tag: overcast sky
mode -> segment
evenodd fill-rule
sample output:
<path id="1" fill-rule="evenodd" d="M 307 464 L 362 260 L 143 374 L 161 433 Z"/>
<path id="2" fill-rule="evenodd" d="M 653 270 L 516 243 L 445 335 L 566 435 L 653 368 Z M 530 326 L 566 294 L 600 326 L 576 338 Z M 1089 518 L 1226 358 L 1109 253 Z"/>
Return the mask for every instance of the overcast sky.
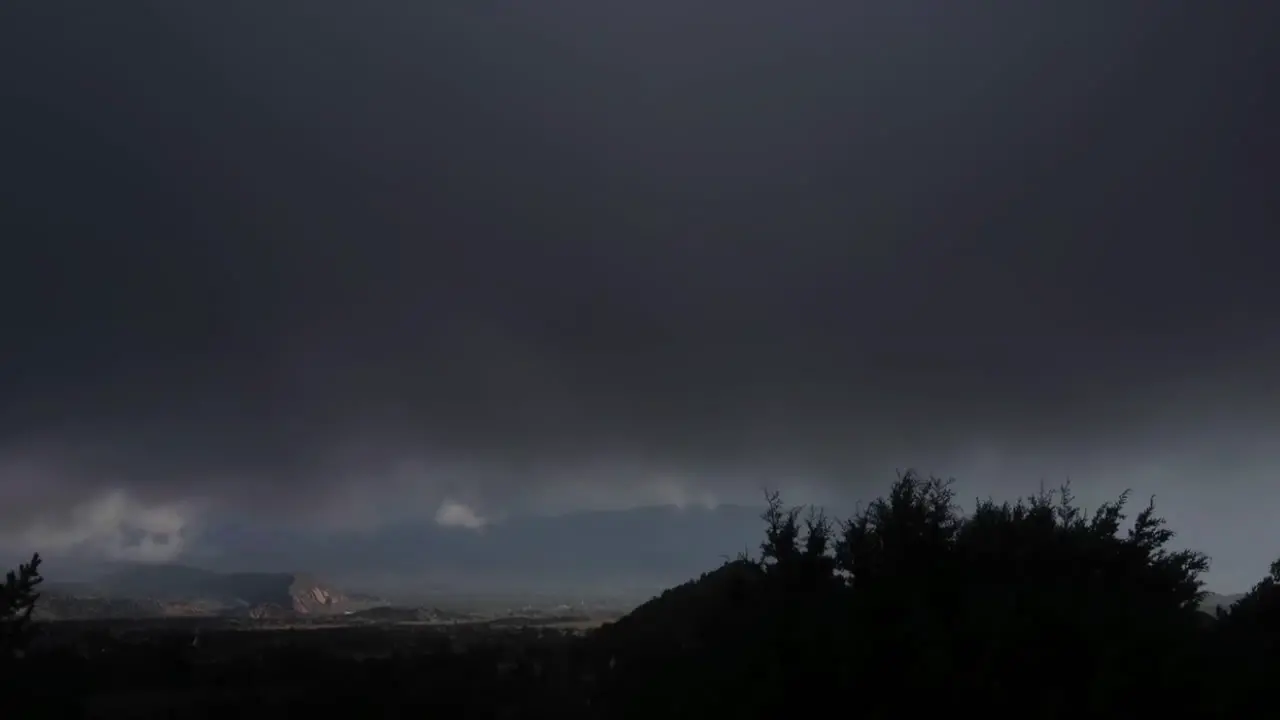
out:
<path id="1" fill-rule="evenodd" d="M 0 15 L 0 527 L 9 543 L 117 542 L 119 523 L 168 533 L 219 513 L 322 527 L 365 527 L 392 520 L 505 514 L 675 500 L 755 500 L 762 484 L 785 487 L 798 499 L 845 504 L 883 492 L 899 467 L 958 477 L 961 495 L 1021 495 L 1069 479 L 1088 504 L 1128 488 L 1154 495 L 1185 540 L 1215 556 L 1214 585 L 1248 586 L 1280 551 L 1280 313 L 1277 101 L 1274 3 L 1185 0 L 1084 2 L 559 0 L 535 2 L 245 2 L 11 2 Z"/>

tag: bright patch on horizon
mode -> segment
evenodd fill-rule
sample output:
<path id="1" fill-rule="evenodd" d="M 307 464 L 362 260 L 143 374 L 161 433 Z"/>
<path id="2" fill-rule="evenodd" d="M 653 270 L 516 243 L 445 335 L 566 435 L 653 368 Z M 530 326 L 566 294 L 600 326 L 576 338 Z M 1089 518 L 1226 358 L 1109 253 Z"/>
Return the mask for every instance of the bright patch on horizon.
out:
<path id="1" fill-rule="evenodd" d="M 450 500 L 446 500 L 440 506 L 435 515 L 435 523 L 445 527 L 460 527 L 474 530 L 478 530 L 488 525 L 487 520 L 478 514 L 467 505 Z"/>

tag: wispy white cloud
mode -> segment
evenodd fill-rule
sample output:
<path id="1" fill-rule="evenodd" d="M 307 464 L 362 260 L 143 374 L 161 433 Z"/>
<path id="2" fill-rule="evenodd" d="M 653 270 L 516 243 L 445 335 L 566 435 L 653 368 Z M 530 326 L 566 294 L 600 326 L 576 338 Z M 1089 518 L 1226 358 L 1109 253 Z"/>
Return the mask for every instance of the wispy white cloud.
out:
<path id="1" fill-rule="evenodd" d="M 446 499 L 440 506 L 435 516 L 436 524 L 447 527 L 457 527 L 478 530 L 486 526 L 488 522 L 485 518 L 476 513 L 472 508 L 462 503 Z"/>

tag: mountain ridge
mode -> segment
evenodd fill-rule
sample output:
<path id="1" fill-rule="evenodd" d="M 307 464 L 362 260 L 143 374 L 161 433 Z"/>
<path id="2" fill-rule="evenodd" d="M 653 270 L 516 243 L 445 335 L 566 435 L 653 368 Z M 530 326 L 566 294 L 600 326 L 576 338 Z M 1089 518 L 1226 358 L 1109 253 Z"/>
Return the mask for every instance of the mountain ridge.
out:
<path id="1" fill-rule="evenodd" d="M 206 532 L 202 547 L 186 561 L 226 573 L 234 570 L 275 571 L 292 567 L 309 567 L 346 585 L 366 587 L 379 578 L 409 578 L 420 586 L 463 591 L 476 589 L 538 591 L 600 589 L 630 586 L 654 591 L 688 579 L 745 550 L 755 551 L 762 530 L 761 509 L 744 505 L 724 505 L 713 508 L 658 505 L 631 509 L 583 511 L 552 516 L 519 516 L 475 530 L 423 522 L 392 524 L 372 532 L 323 533 L 228 523 Z"/>
<path id="2" fill-rule="evenodd" d="M 343 612 L 349 604 L 346 597 L 309 573 L 220 572 L 178 563 L 151 564 L 123 563 L 109 567 L 95 579 L 71 583 L 49 583 L 42 608 L 47 619 L 68 619 L 78 617 L 136 617 L 245 615 L 250 616 L 274 615 L 282 613 L 303 616 L 323 616 Z"/>

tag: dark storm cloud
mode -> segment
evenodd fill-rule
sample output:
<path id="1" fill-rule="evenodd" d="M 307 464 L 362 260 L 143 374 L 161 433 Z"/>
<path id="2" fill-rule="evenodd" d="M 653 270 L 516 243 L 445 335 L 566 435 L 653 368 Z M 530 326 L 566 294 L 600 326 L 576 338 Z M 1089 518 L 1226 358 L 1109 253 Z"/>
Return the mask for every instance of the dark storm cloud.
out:
<path id="1" fill-rule="evenodd" d="M 828 479 L 919 463 L 945 473 L 990 466 L 982 457 L 1021 457 L 1017 469 L 1056 478 L 1130 458 L 1257 436 L 1275 423 L 1280 285 L 1275 279 L 1276 98 L 1263 57 L 1275 13 L 1259 3 L 1135 2 L 972 5 L 937 1 L 827 4 L 551 2 L 530 4 L 352 3 L 18 4 L 3 23 L 3 384 L 2 435 L 10 465 L 41 469 L 6 475 L 0 489 L 54 507 L 110 486 L 151 502 L 202 499 L 304 504 L 318 497 L 356 497 L 378 482 L 402 500 L 427 481 L 494 506 L 555 482 L 579 492 L 665 478 L 674 485 L 757 486 L 767 476 Z"/>

